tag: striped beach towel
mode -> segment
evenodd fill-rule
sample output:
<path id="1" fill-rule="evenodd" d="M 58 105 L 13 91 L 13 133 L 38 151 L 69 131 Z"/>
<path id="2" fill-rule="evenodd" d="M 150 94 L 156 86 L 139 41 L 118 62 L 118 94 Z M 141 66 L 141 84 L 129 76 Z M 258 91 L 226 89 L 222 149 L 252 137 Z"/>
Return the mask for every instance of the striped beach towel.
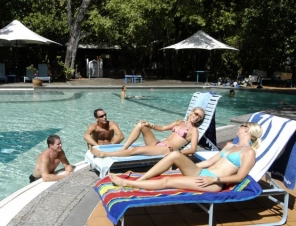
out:
<path id="1" fill-rule="evenodd" d="M 262 191 L 261 187 L 254 181 L 252 177 L 248 176 L 239 184 L 235 185 L 228 185 L 220 192 L 213 193 L 209 192 L 202 192 L 189 190 L 179 189 L 148 190 L 129 187 L 114 186 L 107 175 L 95 185 L 94 189 L 99 195 L 107 212 L 107 216 L 112 223 L 116 224 L 128 208 L 135 207 L 153 206 L 160 205 L 185 204 L 186 203 L 219 203 L 243 201 L 254 198 L 260 195 Z M 168 171 L 159 176 L 152 178 L 156 180 L 167 176 L 174 177 L 183 175 L 177 170 L 171 170 L 173 171 Z M 131 180 L 135 180 L 141 176 L 141 173 L 134 173 L 132 172 L 128 179 Z M 123 174 L 119 177 L 125 178 L 129 173 Z"/>

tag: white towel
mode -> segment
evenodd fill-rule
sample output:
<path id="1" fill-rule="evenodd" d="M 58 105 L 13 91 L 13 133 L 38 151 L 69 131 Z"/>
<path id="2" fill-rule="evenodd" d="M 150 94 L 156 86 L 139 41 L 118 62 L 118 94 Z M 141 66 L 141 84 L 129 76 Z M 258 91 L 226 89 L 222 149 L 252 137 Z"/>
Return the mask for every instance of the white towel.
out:
<path id="1" fill-rule="evenodd" d="M 151 156 L 143 155 L 138 155 L 123 157 L 112 157 L 100 158 L 96 157 L 88 150 L 85 155 L 85 161 L 89 163 L 92 167 L 97 169 L 100 173 L 100 178 L 103 178 L 109 171 L 111 167 L 114 162 L 122 162 L 140 160 L 155 159 L 164 157 L 164 155 L 155 155 Z M 122 144 L 113 144 L 111 145 L 106 145 L 94 146 L 94 148 L 96 148 L 106 152 L 110 152 L 120 150 L 120 148 L 124 145 Z M 132 147 L 139 146 L 138 144 L 133 144 Z"/>
<path id="2" fill-rule="evenodd" d="M 261 125 L 264 132 L 262 136 L 262 142 L 260 148 L 256 152 L 256 163 L 250 172 L 250 175 L 258 182 L 262 177 L 268 170 L 274 161 L 278 158 L 282 151 L 284 151 L 286 145 L 290 138 L 293 134 L 295 130 L 296 126 L 296 122 L 289 119 L 283 118 L 262 113 L 257 113 L 252 115 L 249 121 L 257 122 Z M 287 164 L 286 162 L 282 164 Z"/>

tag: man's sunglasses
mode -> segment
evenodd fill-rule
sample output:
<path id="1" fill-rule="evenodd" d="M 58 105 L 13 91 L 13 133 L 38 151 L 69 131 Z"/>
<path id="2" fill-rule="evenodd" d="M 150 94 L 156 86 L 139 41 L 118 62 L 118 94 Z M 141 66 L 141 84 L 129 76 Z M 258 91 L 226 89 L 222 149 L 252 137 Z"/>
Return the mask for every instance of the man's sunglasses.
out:
<path id="1" fill-rule="evenodd" d="M 106 112 L 105 114 L 98 116 L 96 117 L 99 118 L 107 117 L 107 116 Z"/>

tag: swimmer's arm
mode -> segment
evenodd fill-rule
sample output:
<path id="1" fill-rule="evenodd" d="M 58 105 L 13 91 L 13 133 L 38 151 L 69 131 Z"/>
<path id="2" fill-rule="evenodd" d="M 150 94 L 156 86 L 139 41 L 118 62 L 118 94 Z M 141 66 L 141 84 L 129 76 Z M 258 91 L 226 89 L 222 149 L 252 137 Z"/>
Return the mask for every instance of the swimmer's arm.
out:
<path id="1" fill-rule="evenodd" d="M 60 157 L 61 162 L 63 165 L 65 169 L 65 171 L 72 172 L 73 172 L 74 168 L 70 164 L 63 150 L 61 153 L 61 159 Z"/>
<path id="2" fill-rule="evenodd" d="M 42 158 L 40 161 L 40 173 L 42 178 L 44 182 L 55 181 L 61 180 L 63 178 L 69 175 L 71 173 L 67 171 L 66 170 L 63 174 L 59 175 L 54 174 L 49 172 L 49 166 L 50 164 L 49 159 L 45 158 Z"/>
<path id="3" fill-rule="evenodd" d="M 93 132 L 95 132 L 96 124 L 91 124 L 93 125 L 90 125 L 84 135 L 84 138 L 87 143 L 92 146 L 95 146 L 99 144 L 94 140 L 92 136 Z"/>

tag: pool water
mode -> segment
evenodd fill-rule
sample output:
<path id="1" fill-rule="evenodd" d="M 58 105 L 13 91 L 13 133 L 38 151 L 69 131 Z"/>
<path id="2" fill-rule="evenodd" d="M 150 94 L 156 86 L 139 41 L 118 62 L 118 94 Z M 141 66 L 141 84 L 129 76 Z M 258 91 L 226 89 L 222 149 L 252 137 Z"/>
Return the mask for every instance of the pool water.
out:
<path id="1" fill-rule="evenodd" d="M 109 120 L 116 121 L 125 135 L 125 141 L 138 120 L 144 119 L 155 124 L 166 124 L 178 119 L 183 118 L 193 93 L 197 91 L 202 92 L 210 91 L 223 96 L 219 101 L 216 113 L 216 126 L 220 127 L 229 124 L 229 118 L 266 109 L 274 108 L 282 104 L 295 104 L 294 97 L 290 94 L 236 90 L 236 97 L 228 97 L 229 90 L 219 89 L 187 89 L 131 89 L 127 90 L 127 96 L 142 96 L 142 98 L 134 98 L 122 100 L 120 96 L 120 90 L 108 89 L 101 89 L 89 91 L 81 90 L 46 91 L 10 91 L 0 92 L 0 177 L 0 200 L 28 184 L 29 182 L 28 176 L 32 173 L 38 154 L 47 148 L 46 140 L 49 134 L 56 134 L 61 137 L 64 149 L 69 160 L 73 164 L 84 160 L 84 155 L 87 149 L 83 136 L 88 126 L 94 122 L 93 111 L 97 108 L 103 108 L 106 112 Z M 156 132 L 156 137 L 163 140 L 170 132 Z M 138 142 L 143 142 L 141 137 Z"/>

